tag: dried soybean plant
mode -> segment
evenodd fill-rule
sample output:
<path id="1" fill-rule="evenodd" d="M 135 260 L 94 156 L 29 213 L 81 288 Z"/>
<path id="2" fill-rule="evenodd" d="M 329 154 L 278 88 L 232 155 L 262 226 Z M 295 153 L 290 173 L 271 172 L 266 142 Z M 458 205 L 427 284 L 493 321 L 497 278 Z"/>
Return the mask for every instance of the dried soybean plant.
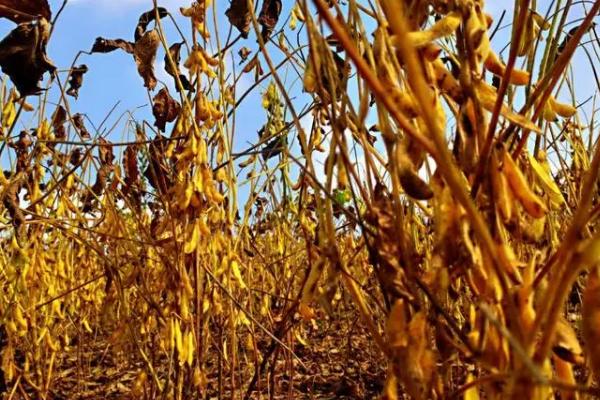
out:
<path id="1" fill-rule="evenodd" d="M 116 142 L 110 132 L 89 131 L 83 114 L 72 114 L 70 101 L 85 90 L 86 64 L 74 65 L 64 75 L 45 54 L 54 19 L 45 0 L 20 1 L 0 1 L 0 15 L 21 24 L 0 43 L 0 64 L 7 76 L 2 87 L 2 155 L 11 165 L 0 177 L 2 202 L 0 330 L 1 386 L 10 398 L 221 398 L 300 397 L 311 389 L 330 397 L 363 398 L 577 398 L 599 396 L 598 301 L 600 240 L 596 232 L 599 155 L 593 120 L 586 126 L 579 111 L 570 62 L 584 51 L 592 64 L 598 45 L 594 25 L 600 1 L 581 4 L 558 0 L 541 12 L 533 1 L 515 1 L 508 49 L 501 51 L 491 42 L 501 23 L 487 14 L 483 0 L 300 1 L 287 4 L 279 0 L 195 1 L 175 11 L 155 3 L 132 24 L 133 38 L 97 38 L 86 57 L 110 57 L 114 50 L 130 54 L 151 100 L 153 123 L 131 118 L 126 122 L 127 140 Z M 344 340 L 359 368 L 375 363 L 374 372 L 358 371 L 367 380 L 377 381 L 380 366 L 388 369 L 380 387 L 347 383 L 356 376 L 333 375 L 339 382 L 316 385 Z M 243 103 L 249 96 L 259 100 L 264 121 L 252 146 L 236 153 L 244 126 Z M 49 71 L 49 87 L 57 89 L 59 102 L 52 110 L 47 92 L 35 111 L 23 97 L 41 93 L 40 80 Z M 175 91 L 157 77 L 157 56 L 164 53 L 165 70 Z M 363 353 L 351 347 L 356 328 L 347 315 L 359 320 Z M 187 17 L 191 31 L 186 36 L 172 13 Z M 17 135 L 24 114 L 33 112 L 32 125 Z M 326 348 L 327 358 L 318 358 L 318 348 Z M 254 79 L 243 93 L 240 82 Z M 576 10 L 584 10 L 583 19 L 572 17 Z M 181 35 L 169 38 L 167 26 Z M 377 348 L 376 360 L 366 353 Z"/>
<path id="2" fill-rule="evenodd" d="M 339 3 L 314 0 L 319 18 L 306 20 L 311 50 L 304 79 L 305 89 L 319 97 L 321 110 L 333 122 L 327 175 L 336 174 L 339 186 L 351 187 L 366 205 L 359 216 L 362 239 L 386 304 L 386 322 L 383 334 L 365 296 L 350 283 L 346 284 L 389 364 L 384 397 L 439 398 L 463 396 L 467 398 L 574 398 L 599 395 L 595 385 L 598 330 L 594 312 L 599 242 L 595 227 L 600 156 L 592 123 L 587 131 L 572 103 L 561 103 L 555 98 L 565 80 L 570 85 L 569 64 L 584 35 L 593 28 L 600 2 L 591 2 L 579 24 L 563 35 L 572 2 L 554 2 L 546 17 L 536 12 L 534 2 L 516 0 L 507 62 L 493 49 L 490 39 L 493 22 L 482 1 L 380 1 L 367 4 L 351 0 L 344 9 Z M 335 233 L 326 215 L 322 228 L 330 261 L 343 272 L 347 269 L 337 258 Z M 341 89 L 340 66 L 351 65 L 356 71 L 358 98 Z M 376 128 L 384 145 L 384 155 L 377 155 L 366 122 L 370 113 L 376 114 Z M 359 174 L 350 158 L 349 146 L 361 147 L 366 176 Z M 566 158 L 557 149 L 557 141 L 568 143 L 570 154 Z M 550 156 L 560 168 L 550 169 Z M 587 286 L 580 301 L 581 284 Z M 590 146 L 583 145 L 588 134 Z"/>

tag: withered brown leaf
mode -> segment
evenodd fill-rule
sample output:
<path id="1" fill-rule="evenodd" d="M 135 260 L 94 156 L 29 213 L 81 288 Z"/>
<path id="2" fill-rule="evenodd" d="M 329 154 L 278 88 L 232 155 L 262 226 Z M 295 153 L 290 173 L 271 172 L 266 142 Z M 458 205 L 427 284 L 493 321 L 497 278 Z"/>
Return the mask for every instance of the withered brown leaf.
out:
<path id="1" fill-rule="evenodd" d="M 72 69 L 69 81 L 69 87 L 66 93 L 73 97 L 78 98 L 78 94 L 79 90 L 82 86 L 83 82 L 83 76 L 88 70 L 87 65 L 83 64 L 77 67 Z"/>
<path id="2" fill-rule="evenodd" d="M 97 37 L 92 47 L 91 52 L 94 53 L 108 53 L 118 49 L 121 49 L 130 54 L 134 54 L 134 43 L 121 39 L 106 39 L 101 37 Z"/>
<path id="3" fill-rule="evenodd" d="M 123 159 L 123 164 L 125 175 L 125 183 L 129 186 L 138 186 L 139 184 L 140 174 L 138 166 L 137 157 L 137 145 L 130 145 L 126 148 Z"/>
<path id="4" fill-rule="evenodd" d="M 34 94 L 39 94 L 42 90 L 38 85 L 45 72 L 52 72 L 57 69 L 48 58 L 46 52 L 46 46 L 49 38 L 50 26 L 48 22 L 42 18 L 40 20 L 28 23 L 23 23 L 19 25 L 7 35 L 0 43 L 0 64 L 2 71 L 8 75 L 22 96 Z"/>
<path id="5" fill-rule="evenodd" d="M 174 78 L 174 79 L 178 93 L 180 90 L 179 86 L 177 85 L 177 81 L 176 77 L 178 76 L 184 90 L 193 91 L 195 90 L 193 86 L 185 75 L 180 72 L 179 66 L 181 59 L 181 47 L 183 44 L 183 42 L 179 42 L 170 46 L 169 53 L 174 64 L 174 69 L 171 65 L 168 59 L 168 57 L 166 54 L 164 59 L 165 65 L 165 71 Z"/>
<path id="6" fill-rule="evenodd" d="M 28 22 L 41 17 L 45 18 L 47 20 L 51 20 L 51 11 L 47 0 L 2 0 L 0 3 L 0 17 L 7 18 L 17 23 Z"/>
<path id="7" fill-rule="evenodd" d="M 230 4 L 230 8 L 226 10 L 225 14 L 228 18 L 230 23 L 236 27 L 240 33 L 243 38 L 247 38 L 250 30 L 252 18 L 251 17 L 251 10 L 249 10 L 247 0 L 232 0 Z"/>
<path id="8" fill-rule="evenodd" d="M 22 186 L 22 175 L 18 175 L 13 179 L 12 179 L 5 189 L 3 199 L 3 204 L 12 219 L 12 223 L 15 229 L 19 229 L 20 226 L 25 222 L 25 218 L 23 213 L 19 205 L 18 194 Z"/>
<path id="9" fill-rule="evenodd" d="M 148 149 L 149 157 L 149 161 L 148 166 L 144 172 L 144 174 L 151 186 L 162 194 L 167 193 L 168 188 L 171 187 L 171 180 L 165 157 L 165 148 L 164 137 L 159 133 L 150 144 Z"/>
<path id="10" fill-rule="evenodd" d="M 128 53 L 133 55 L 140 75 L 144 80 L 144 86 L 152 91 L 156 86 L 157 80 L 154 74 L 154 63 L 157 51 L 160 44 L 160 38 L 156 29 L 146 31 L 149 23 L 155 19 L 157 11 L 160 18 L 169 14 L 166 9 L 159 7 L 156 11 L 153 9 L 147 12 L 143 13 L 140 17 L 134 33 L 134 43 L 121 39 L 107 39 L 100 37 L 97 38 L 91 50 L 92 53 L 106 53 L 111 52 L 117 49 L 121 49 Z"/>
<path id="11" fill-rule="evenodd" d="M 58 105 L 55 111 L 52 116 L 51 123 L 54 131 L 55 139 L 65 139 L 66 135 L 64 124 L 66 122 L 67 114 L 65 109 L 60 105 Z"/>
<path id="12" fill-rule="evenodd" d="M 111 166 L 107 165 L 102 165 L 98 171 L 96 176 L 96 180 L 91 189 L 85 196 L 82 201 L 83 203 L 83 212 L 88 212 L 92 211 L 92 206 L 93 200 L 97 197 L 99 197 L 103 194 L 106 187 L 111 170 Z"/>
<path id="13" fill-rule="evenodd" d="M 140 39 L 136 41 L 134 49 L 134 58 L 140 75 L 144 80 L 144 86 L 151 90 L 155 89 L 157 82 L 157 80 L 154 74 L 154 62 L 158 48 L 160 44 L 160 40 L 158 32 L 156 30 L 152 30 L 143 34 Z"/>
<path id="14" fill-rule="evenodd" d="M 98 152 L 101 165 L 112 165 L 115 157 L 113 153 L 112 147 L 113 147 L 111 143 L 104 138 L 100 138 L 98 141 L 99 146 L 98 147 Z"/>
<path id="15" fill-rule="evenodd" d="M 164 132 L 165 128 L 167 122 L 173 122 L 177 117 L 181 111 L 181 107 L 179 103 L 171 97 L 167 89 L 163 87 L 153 99 L 153 114 L 155 118 L 155 122 L 154 125 L 160 130 Z"/>
<path id="16" fill-rule="evenodd" d="M 142 14 L 141 14 L 134 34 L 134 38 L 136 42 L 140 40 L 144 33 L 146 32 L 148 24 L 156 19 L 156 12 L 158 12 L 159 18 L 163 18 L 167 16 L 169 12 L 165 8 L 161 7 L 157 7 L 156 11 L 153 9 Z"/>
<path id="17" fill-rule="evenodd" d="M 90 139 L 91 137 L 90 133 L 87 130 L 84 124 L 83 118 L 85 117 L 82 114 L 78 113 L 72 116 L 72 121 L 74 125 L 83 139 Z"/>
<path id="18" fill-rule="evenodd" d="M 123 160 L 123 166 L 125 174 L 124 182 L 121 187 L 121 190 L 124 196 L 129 199 L 136 210 L 139 210 L 141 206 L 141 192 L 140 175 L 137 158 L 138 149 L 138 145 L 128 145 L 124 153 Z"/>
<path id="19" fill-rule="evenodd" d="M 263 2 L 261 11 L 259 15 L 258 21 L 262 28 L 261 35 L 264 41 L 268 40 L 276 25 L 278 21 L 281 12 L 282 6 L 281 0 L 264 0 Z"/>
<path id="20" fill-rule="evenodd" d="M 246 47 L 243 47 L 239 49 L 238 54 L 240 58 L 240 62 L 239 63 L 240 65 L 247 60 L 248 56 L 252 53 L 252 50 L 251 50 Z"/>

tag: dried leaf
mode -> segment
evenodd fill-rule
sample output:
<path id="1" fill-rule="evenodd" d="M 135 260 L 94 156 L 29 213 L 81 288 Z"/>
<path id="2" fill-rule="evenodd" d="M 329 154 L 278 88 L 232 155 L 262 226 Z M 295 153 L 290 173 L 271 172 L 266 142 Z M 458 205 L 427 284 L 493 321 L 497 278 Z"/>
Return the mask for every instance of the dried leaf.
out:
<path id="1" fill-rule="evenodd" d="M 20 24 L 5 37 L 0 43 L 0 64 L 2 71 L 8 75 L 22 96 L 38 94 L 43 90 L 37 85 L 46 72 L 54 72 L 56 68 L 46 55 L 46 47 L 50 32 L 50 25 L 47 20 L 41 19 L 34 22 Z"/>
<path id="2" fill-rule="evenodd" d="M 250 32 L 252 18 L 251 15 L 251 10 L 249 10 L 248 5 L 249 4 L 247 0 L 232 0 L 230 4 L 230 8 L 227 9 L 225 13 L 230 23 L 237 28 L 243 38 L 248 38 L 249 30 Z"/>
<path id="3" fill-rule="evenodd" d="M 160 44 L 160 37 L 156 29 L 146 31 L 148 24 L 156 18 L 156 11 L 161 19 L 169 14 L 166 9 L 160 7 L 155 10 L 151 10 L 142 14 L 140 17 L 134 33 L 135 42 L 134 43 L 121 39 L 110 40 L 99 37 L 96 40 L 91 51 L 93 53 L 106 53 L 111 52 L 117 49 L 121 49 L 128 53 L 133 55 L 137 66 L 138 72 L 144 81 L 144 86 L 152 91 L 156 86 L 157 80 L 154 74 L 154 63 L 157 51 Z"/>
<path id="4" fill-rule="evenodd" d="M 134 58 L 140 75 L 144 80 L 144 86 L 151 90 L 155 89 L 157 82 L 157 80 L 154 74 L 154 63 L 157 51 L 160 44 L 160 38 L 158 33 L 156 30 L 152 30 L 143 34 L 140 39 L 136 41 L 134 49 Z"/>
<path id="5" fill-rule="evenodd" d="M 90 133 L 87 130 L 84 124 L 84 117 L 82 114 L 78 113 L 72 116 L 72 121 L 74 125 L 77 129 L 79 133 L 80 136 L 84 139 L 90 139 L 91 137 Z"/>
<path id="6" fill-rule="evenodd" d="M 61 106 L 63 105 L 58 105 L 55 111 L 52 116 L 52 121 L 51 123 L 54 131 L 55 139 L 64 139 L 66 136 L 66 132 L 64 127 L 64 123 L 66 122 L 67 115 L 66 110 Z"/>
<path id="7" fill-rule="evenodd" d="M 276 25 L 278 21 L 281 12 L 282 6 L 281 0 L 263 0 L 262 8 L 259 16 L 258 21 L 262 28 L 261 35 L 264 41 L 268 40 Z"/>
<path id="8" fill-rule="evenodd" d="M 239 49 L 238 54 L 240 58 L 240 60 L 239 64 L 241 64 L 246 61 L 248 57 L 252 52 L 252 50 L 251 50 L 246 47 L 243 47 Z M 243 72 L 247 72 L 249 71 L 245 71 Z"/>
<path id="9" fill-rule="evenodd" d="M 73 97 L 78 98 L 78 93 L 83 83 L 83 75 L 88 71 L 88 67 L 84 64 L 83 64 L 71 70 L 71 73 L 69 81 L 69 87 L 66 93 Z"/>
<path id="10" fill-rule="evenodd" d="M 181 109 L 180 104 L 171 97 L 167 89 L 163 87 L 153 99 L 153 114 L 155 118 L 155 122 L 154 125 L 160 130 L 164 132 L 165 131 L 166 123 L 174 121 L 180 113 Z"/>
<path id="11" fill-rule="evenodd" d="M 101 196 L 105 190 L 108 179 L 110 172 L 110 166 L 104 164 L 98 171 L 95 182 L 91 188 L 91 190 L 82 200 L 83 206 L 82 210 L 84 213 L 92 211 L 92 204 L 94 199 Z"/>
<path id="12" fill-rule="evenodd" d="M 16 23 L 29 22 L 40 17 L 44 18 L 49 21 L 51 18 L 51 11 L 47 0 L 2 0 L 0 3 L 0 17 L 9 19 Z"/>
<path id="13" fill-rule="evenodd" d="M 121 49 L 127 53 L 132 54 L 134 53 L 134 43 L 120 39 L 106 39 L 101 37 L 97 37 L 91 51 L 93 53 L 108 53 L 118 49 Z"/>
<path id="14" fill-rule="evenodd" d="M 137 159 L 137 145 L 128 145 L 124 153 L 123 164 L 125 172 L 125 180 L 126 186 L 130 187 L 139 185 L 140 172 L 139 171 Z"/>
<path id="15" fill-rule="evenodd" d="M 100 138 L 98 141 L 98 149 L 99 157 L 101 165 L 112 165 L 115 157 L 114 156 L 112 148 L 112 144 L 104 138 Z"/>
<path id="16" fill-rule="evenodd" d="M 159 133 L 151 143 L 150 143 L 148 151 L 149 155 L 149 162 L 148 166 L 144 172 L 144 174 L 151 186 L 162 194 L 166 193 L 168 189 L 172 184 L 169 175 L 169 169 L 166 163 L 165 152 L 166 148 L 163 136 L 162 137 Z"/>
<path id="17" fill-rule="evenodd" d="M 184 90 L 193 91 L 195 90 L 193 86 L 189 81 L 187 77 L 180 72 L 179 66 L 181 59 L 181 47 L 183 44 L 183 42 L 179 42 L 174 44 L 170 46 L 169 51 L 170 56 L 174 63 L 175 67 L 173 68 L 170 63 L 166 54 L 164 59 L 165 65 L 165 71 L 174 78 L 176 88 L 179 93 L 180 90 L 177 81 L 176 77 L 178 77 Z"/>
<path id="18" fill-rule="evenodd" d="M 147 27 L 151 22 L 155 20 L 158 12 L 159 19 L 168 16 L 168 12 L 165 8 L 161 7 L 157 7 L 155 11 L 155 8 L 142 14 L 141 14 L 137 25 L 134 34 L 135 43 L 139 41 L 147 31 Z"/>

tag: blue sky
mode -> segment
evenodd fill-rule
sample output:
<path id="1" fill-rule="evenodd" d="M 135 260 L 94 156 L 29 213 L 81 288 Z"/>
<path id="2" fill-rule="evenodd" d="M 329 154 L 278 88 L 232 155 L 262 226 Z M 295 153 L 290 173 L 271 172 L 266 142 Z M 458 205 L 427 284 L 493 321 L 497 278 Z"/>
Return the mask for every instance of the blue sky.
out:
<path id="1" fill-rule="evenodd" d="M 153 123 L 148 95 L 131 56 L 121 51 L 117 51 L 108 54 L 82 55 L 76 64 L 86 63 L 89 67 L 78 99 L 69 98 L 71 111 L 85 114 L 97 128 L 117 102 L 120 102 L 103 127 L 111 127 L 125 111 L 134 111 L 135 119 L 146 119 Z M 67 70 L 79 50 L 89 50 L 97 37 L 133 39 L 133 34 L 139 15 L 152 7 L 152 0 L 70 0 L 59 20 L 48 48 L 49 56 L 61 70 Z M 260 104 L 260 90 L 247 98 L 237 113 L 235 150 L 242 150 L 259 139 L 256 132 L 265 121 L 265 113 Z M 585 99 L 595 94 L 597 89 L 587 60 L 579 50 L 572 65 L 577 76 L 576 89 L 578 99 Z M 189 6 L 190 0 L 163 0 L 158 4 L 169 9 L 185 34 L 189 32 L 189 21 L 180 15 L 179 6 Z M 498 1 L 486 2 L 486 11 L 492 14 L 497 20 L 503 10 L 508 9 L 503 26 L 512 20 L 512 1 Z M 229 24 L 224 15 L 229 0 L 217 0 L 217 14 L 221 40 L 224 41 Z M 235 54 L 235 62 L 237 69 L 237 52 L 243 45 L 257 51 L 256 39 L 252 33 L 249 39 L 240 41 L 234 46 L 228 56 L 226 66 L 231 67 L 231 54 Z M 108 138 L 113 141 L 132 139 L 125 120 L 121 120 Z M 157 78 L 166 83 L 175 96 L 171 79 L 162 69 L 164 52 L 160 49 L 155 67 Z M 300 108 L 309 98 L 301 93 L 300 84 L 291 74 L 287 75 L 283 70 L 281 76 L 289 83 L 294 82 L 293 95 L 300 99 Z M 508 41 L 510 27 L 499 31 L 493 42 L 494 48 L 501 49 Z M 172 43 L 180 39 L 171 22 L 164 20 L 168 41 Z M 290 13 L 291 1 L 284 1 L 279 27 Z M 582 5 L 576 5 L 568 20 L 572 22 L 583 15 Z M 4 19 L 0 24 L 0 34 L 4 34 L 15 25 Z M 551 1 L 537 1 L 538 12 L 544 14 Z M 56 103 L 59 99 L 57 91 L 51 90 L 48 98 L 50 103 Z M 240 86 L 247 87 L 252 83 L 252 74 L 246 74 Z M 50 0 L 52 9 L 55 14 L 63 0 Z M 27 123 L 35 124 L 34 118 L 21 118 L 22 128 L 29 127 Z M 276 62 L 282 55 L 275 51 L 274 56 Z M 36 105 L 36 97 L 30 97 L 29 101 Z M 88 129 L 94 134 L 92 125 L 88 123 Z M 49 106 L 48 115 L 55 107 Z M 66 74 L 62 72 L 63 85 Z"/>
<path id="2" fill-rule="evenodd" d="M 97 36 L 132 40 L 133 32 L 139 15 L 152 7 L 152 0 L 70 0 L 60 18 L 49 46 L 48 53 L 51 58 L 60 69 L 67 70 L 79 50 L 89 50 Z M 121 101 L 109 120 L 113 121 L 125 111 L 134 110 L 141 106 L 146 107 L 135 112 L 135 116 L 149 116 L 148 95 L 137 72 L 131 56 L 119 50 L 109 54 L 82 55 L 77 64 L 86 63 L 90 70 L 85 76 L 83 87 L 78 100 L 71 99 L 71 106 L 74 112 L 86 113 L 92 122 L 98 125 L 117 101 Z M 158 4 L 169 9 L 185 33 L 190 30 L 186 19 L 181 17 L 178 8 L 190 4 L 189 0 L 163 0 Z M 509 12 L 503 21 L 508 22 L 512 19 L 512 1 L 488 1 L 485 9 L 497 18 L 505 8 Z M 247 100 L 250 105 L 239 111 L 245 122 L 264 117 L 264 112 L 258 105 L 256 96 Z M 584 99 L 596 93 L 596 87 L 587 79 L 578 79 L 576 89 L 579 98 Z M 228 0 L 217 0 L 221 38 L 224 39 L 228 25 L 223 13 L 227 6 Z M 587 62 L 580 53 L 573 64 L 577 76 L 592 76 Z M 162 69 L 164 54 L 161 49 L 157 58 L 157 77 L 172 88 L 171 80 Z M 501 48 L 508 41 L 509 29 L 503 29 L 494 40 L 495 48 Z M 234 53 L 243 45 L 256 50 L 255 40 L 252 36 L 247 40 L 238 42 L 232 49 Z M 169 21 L 164 22 L 170 42 L 178 41 L 178 37 Z M 0 33 L 6 32 L 14 26 L 5 20 L 0 23 Z M 543 13 L 551 2 L 538 0 L 538 10 Z M 63 0 L 49 0 L 55 14 Z M 569 21 L 581 16 L 582 7 L 576 7 Z M 56 102 L 58 98 L 56 93 L 51 93 L 50 100 Z M 282 20 L 289 15 L 289 10 L 284 7 Z M 249 75 L 243 85 L 247 87 L 251 79 Z M 67 74 L 62 74 L 63 81 Z"/>

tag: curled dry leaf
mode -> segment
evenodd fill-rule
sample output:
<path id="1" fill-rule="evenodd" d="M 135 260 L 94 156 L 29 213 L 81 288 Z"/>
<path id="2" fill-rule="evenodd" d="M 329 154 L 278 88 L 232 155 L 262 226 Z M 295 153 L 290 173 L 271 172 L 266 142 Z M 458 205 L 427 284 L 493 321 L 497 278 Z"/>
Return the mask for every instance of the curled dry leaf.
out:
<path id="1" fill-rule="evenodd" d="M 0 3 L 0 18 L 6 18 L 18 23 L 28 22 L 41 17 L 49 21 L 51 18 L 51 11 L 47 0 L 2 0 Z"/>
<path id="2" fill-rule="evenodd" d="M 82 114 L 78 113 L 72 116 L 72 121 L 74 125 L 78 131 L 79 135 L 84 139 L 90 139 L 91 137 L 90 133 L 87 130 L 84 124 L 84 117 Z"/>
<path id="3" fill-rule="evenodd" d="M 38 85 L 45 72 L 54 72 L 56 68 L 46 55 L 46 46 L 49 38 L 50 30 L 50 25 L 45 18 L 33 22 L 20 24 L 5 37 L 0 43 L 0 64 L 2 71 L 9 76 L 21 95 L 24 96 L 35 94 L 39 94 L 42 90 Z"/>
<path id="4" fill-rule="evenodd" d="M 140 39 L 136 41 L 134 49 L 134 58 L 140 75 L 144 80 L 144 86 L 151 90 L 155 89 L 157 82 L 157 80 L 154 74 L 154 63 L 157 51 L 160 44 L 160 38 L 158 33 L 156 30 L 152 30 L 143 34 Z"/>
<path id="5" fill-rule="evenodd" d="M 62 139 L 66 138 L 66 132 L 64 127 L 64 123 L 66 122 L 67 115 L 66 111 L 62 105 L 58 105 L 55 111 L 52 116 L 51 123 L 54 131 L 54 135 L 56 139 Z"/>
<path id="6" fill-rule="evenodd" d="M 69 156 L 69 161 L 72 166 L 76 166 L 80 165 L 83 159 L 82 149 L 80 148 L 74 148 L 71 152 Z"/>
<path id="7" fill-rule="evenodd" d="M 258 20 L 259 23 L 262 27 L 261 35 L 264 41 L 268 40 L 276 25 L 278 21 L 281 12 L 282 6 L 281 0 L 263 0 L 262 8 Z"/>
<path id="8" fill-rule="evenodd" d="M 78 98 L 78 94 L 79 90 L 82 86 L 83 82 L 83 76 L 88 70 L 87 65 L 83 64 L 71 70 L 71 73 L 69 81 L 69 87 L 66 93 L 73 97 Z"/>
<path id="9" fill-rule="evenodd" d="M 166 9 L 160 7 L 143 13 L 140 17 L 134 33 L 135 42 L 134 43 L 121 39 L 107 39 L 100 37 L 97 38 L 91 50 L 92 53 L 106 53 L 111 52 L 117 49 L 121 49 L 129 54 L 133 55 L 137 66 L 138 72 L 144 81 L 144 86 L 152 91 L 156 86 L 157 80 L 154 74 L 154 63 L 157 51 L 160 44 L 160 37 L 156 29 L 147 31 L 148 26 L 156 17 L 156 13 L 161 19 L 169 14 Z"/>
<path id="10" fill-rule="evenodd" d="M 94 199 L 99 197 L 103 194 L 106 187 L 111 170 L 110 165 L 102 165 L 98 171 L 95 182 L 92 186 L 90 191 L 86 194 L 82 200 L 83 205 L 82 212 L 88 212 L 92 211 L 93 207 L 93 203 Z"/>
<path id="11" fill-rule="evenodd" d="M 134 43 L 121 39 L 106 39 L 101 37 L 97 37 L 92 47 L 91 52 L 94 53 L 108 53 L 118 49 L 122 50 L 129 54 L 134 54 Z"/>
<path id="12" fill-rule="evenodd" d="M 125 172 L 125 181 L 126 185 L 131 187 L 139 185 L 140 174 L 138 166 L 137 157 L 137 147 L 134 145 L 130 145 L 125 149 L 123 164 Z"/>
<path id="13" fill-rule="evenodd" d="M 152 109 L 155 121 L 154 125 L 160 130 L 164 132 L 165 130 L 166 123 L 174 121 L 180 113 L 181 109 L 180 104 L 171 97 L 167 89 L 163 87 L 153 99 L 153 107 Z"/>
<path id="14" fill-rule="evenodd" d="M 239 49 L 238 54 L 240 58 L 240 60 L 239 64 L 241 64 L 246 61 L 248 57 L 252 52 L 252 50 L 251 50 L 246 47 L 243 47 Z"/>
<path id="15" fill-rule="evenodd" d="M 141 190 L 140 173 L 138 165 L 137 154 L 138 153 L 136 145 L 129 145 L 125 150 L 123 158 L 123 166 L 125 174 L 124 181 L 121 187 L 122 194 L 131 201 L 136 210 L 139 210 L 141 206 Z"/>
<path id="16" fill-rule="evenodd" d="M 169 53 L 174 64 L 174 68 L 170 63 L 167 54 L 164 59 L 165 65 L 165 71 L 174 78 L 176 88 L 179 93 L 180 90 L 179 85 L 177 85 L 177 77 L 178 77 L 184 90 L 193 91 L 195 90 L 193 86 L 185 75 L 180 72 L 179 66 L 181 59 L 181 47 L 183 44 L 183 42 L 172 44 L 169 49 Z"/>
<path id="17" fill-rule="evenodd" d="M 172 186 L 169 171 L 166 160 L 165 153 L 166 147 L 164 138 L 159 132 L 149 146 L 148 153 L 149 154 L 148 161 L 148 165 L 144 173 L 144 174 L 151 186 L 162 194 L 167 193 L 168 188 Z"/>
<path id="18" fill-rule="evenodd" d="M 15 229 L 19 229 L 25 221 L 25 218 L 23 212 L 19 206 L 19 201 L 18 194 L 21 188 L 22 182 L 22 175 L 18 175 L 10 181 L 4 189 L 2 194 L 3 198 L 3 204 L 12 219 L 12 223 Z"/>
<path id="19" fill-rule="evenodd" d="M 155 11 L 155 8 L 142 14 L 141 14 L 137 25 L 135 30 L 134 35 L 135 42 L 138 42 L 143 36 L 146 32 L 149 24 L 156 19 L 158 13 L 159 18 L 163 18 L 167 16 L 168 12 L 165 8 L 161 7 L 157 7 Z"/>
<path id="20" fill-rule="evenodd" d="M 247 0 L 232 0 L 229 7 L 225 13 L 230 23 L 237 28 L 243 38 L 247 38 L 250 30 L 252 18 L 251 15 L 251 11 L 248 7 L 249 3 Z"/>
<path id="21" fill-rule="evenodd" d="M 115 158 L 113 151 L 113 146 L 110 142 L 103 138 L 98 139 L 98 153 L 101 165 L 112 165 Z"/>

